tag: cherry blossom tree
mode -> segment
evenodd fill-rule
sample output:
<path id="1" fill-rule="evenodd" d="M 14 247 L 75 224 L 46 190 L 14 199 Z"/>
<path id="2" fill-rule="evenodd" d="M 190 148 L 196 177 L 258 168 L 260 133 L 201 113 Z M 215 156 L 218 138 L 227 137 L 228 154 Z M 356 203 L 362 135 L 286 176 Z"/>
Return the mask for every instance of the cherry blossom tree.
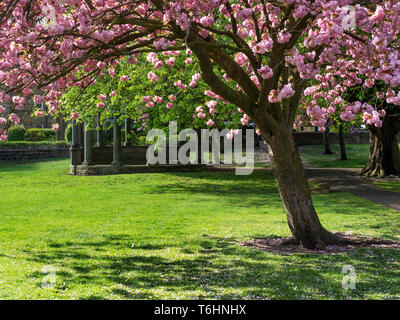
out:
<path id="1" fill-rule="evenodd" d="M 62 95 L 60 108 L 56 111 L 67 117 L 71 114 L 76 112 L 80 115 L 79 120 L 91 123 L 98 119 L 99 114 L 101 124 L 114 115 L 119 115 L 119 120 L 129 119 L 134 121 L 133 127 L 138 134 L 146 134 L 149 129 L 158 128 L 168 129 L 169 121 L 176 121 L 178 131 L 187 128 L 199 129 L 212 127 L 222 129 L 227 127 L 236 129 L 242 125 L 248 125 L 250 120 L 237 111 L 237 107 L 224 101 L 210 100 L 208 87 L 200 77 L 196 58 L 190 51 L 181 51 L 166 51 L 159 55 L 165 62 L 165 68 L 157 68 L 158 81 L 154 82 L 148 76 L 154 69 L 154 58 L 157 65 L 162 61 L 155 55 L 151 53 L 134 59 L 122 59 L 120 63 L 101 76 L 97 78 L 95 83 L 86 88 L 72 87 Z M 177 93 L 176 86 L 178 81 L 189 84 Z M 119 79 L 124 76 L 129 76 L 127 82 Z"/>
<path id="2" fill-rule="evenodd" d="M 133 59 L 142 54 L 153 54 L 154 71 L 147 75 L 151 81 L 158 82 L 157 68 L 168 63 L 159 53 L 191 49 L 200 70 L 200 76 L 210 89 L 208 93 L 211 99 L 225 101 L 235 105 L 243 112 L 243 116 L 254 122 L 269 145 L 275 175 L 294 242 L 313 249 L 346 240 L 324 229 L 315 211 L 301 161 L 291 137 L 299 102 L 303 94 L 313 94 L 315 99 L 307 110 L 321 129 L 326 121 L 324 114 L 330 111 L 319 109 L 315 96 L 322 89 L 333 86 L 326 99 L 333 102 L 332 108 L 341 107 L 340 95 L 348 87 L 364 81 L 369 84 L 375 80 L 382 80 L 391 88 L 398 87 L 400 81 L 398 47 L 400 5 L 397 1 L 323 0 L 213 0 L 209 1 L 191 0 L 164 1 L 110 0 L 5 0 L 0 3 L 0 79 L 9 89 L 0 94 L 0 101 L 9 101 L 11 92 L 16 92 L 12 99 L 16 109 L 20 108 L 36 87 L 46 93 L 32 97 L 37 102 L 46 101 L 52 114 L 57 112 L 62 92 L 72 86 L 87 87 L 106 70 L 115 67 L 123 56 Z M 375 110 L 373 106 L 362 104 L 343 108 L 343 119 L 351 119 L 355 113 L 363 113 L 369 124 L 379 126 L 384 115 Z M 321 87 L 305 88 L 307 80 L 317 77 Z M 177 93 L 189 85 L 179 80 L 175 82 Z M 387 96 L 398 99 L 400 95 L 388 89 Z M 11 115 L 7 123 L 19 121 Z M 123 75 L 120 80 L 127 81 L 129 75 Z M 80 114 L 74 113 L 70 118 L 78 118 Z M 0 137 L 5 138 L 4 128 Z"/>

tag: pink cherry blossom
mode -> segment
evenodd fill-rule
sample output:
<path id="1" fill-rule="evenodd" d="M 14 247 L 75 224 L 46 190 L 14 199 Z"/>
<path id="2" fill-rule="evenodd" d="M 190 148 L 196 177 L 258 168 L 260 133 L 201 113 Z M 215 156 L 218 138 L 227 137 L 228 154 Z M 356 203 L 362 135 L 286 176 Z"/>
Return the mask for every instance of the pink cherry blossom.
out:
<path id="1" fill-rule="evenodd" d="M 211 119 L 209 119 L 206 123 L 207 126 L 213 126 L 214 125 L 214 121 Z"/>

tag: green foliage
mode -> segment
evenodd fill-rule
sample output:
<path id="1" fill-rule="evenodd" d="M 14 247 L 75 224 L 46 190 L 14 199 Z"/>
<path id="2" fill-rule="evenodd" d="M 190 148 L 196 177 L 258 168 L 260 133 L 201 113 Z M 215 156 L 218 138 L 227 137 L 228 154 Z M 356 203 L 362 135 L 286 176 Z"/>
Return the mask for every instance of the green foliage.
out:
<path id="1" fill-rule="evenodd" d="M 54 130 L 50 129 L 43 129 L 34 128 L 26 130 L 25 139 L 27 141 L 55 141 L 56 139 L 56 134 Z"/>
<path id="2" fill-rule="evenodd" d="M 55 141 L 57 137 L 56 135 L 56 131 L 55 131 L 52 129 L 42 129 L 46 137 L 46 140 L 49 141 Z"/>
<path id="3" fill-rule="evenodd" d="M 130 140 L 133 146 L 134 145 L 146 145 L 146 136 L 141 136 L 135 133 L 136 132 L 131 132 L 129 136 Z M 125 129 L 122 129 L 121 132 L 121 138 L 123 144 L 125 141 Z"/>
<path id="4" fill-rule="evenodd" d="M 112 145 L 113 139 L 113 124 L 110 122 L 108 122 L 104 125 L 103 130 L 103 142 L 106 146 L 108 145 Z M 146 138 L 145 136 L 141 136 L 132 131 L 130 135 L 131 141 L 132 141 L 132 145 L 145 145 L 146 143 Z M 72 143 L 72 127 L 70 124 L 66 130 L 65 135 L 65 139 L 68 143 Z M 125 141 L 125 129 L 121 129 L 121 143 L 123 144 Z M 92 136 L 92 144 L 94 145 L 97 141 L 96 135 L 96 131 L 94 129 Z"/>
<path id="5" fill-rule="evenodd" d="M 340 168 L 344 167 L 349 168 L 362 168 L 367 164 L 369 155 L 369 144 L 347 144 L 346 147 L 349 160 L 345 161 L 340 160 L 340 149 L 339 145 L 332 145 L 331 143 L 331 148 L 334 154 L 328 155 L 322 154 L 324 151 L 324 147 L 320 145 L 306 146 L 301 147 L 300 151 L 302 159 L 308 164 L 316 167 L 331 168 Z"/>
<path id="6" fill-rule="evenodd" d="M 23 147 L 27 147 L 46 146 L 66 146 L 70 145 L 66 142 L 60 141 L 6 141 L 4 142 L 0 142 L 0 148 L 15 149 Z"/>
<path id="7" fill-rule="evenodd" d="M 23 141 L 25 140 L 26 128 L 25 130 L 22 126 L 14 125 L 16 126 L 12 126 L 8 131 L 8 141 Z"/>
<path id="8" fill-rule="evenodd" d="M 65 139 L 68 143 L 72 143 L 72 127 L 73 126 L 69 125 L 66 130 L 65 133 Z"/>
<path id="9" fill-rule="evenodd" d="M 114 115 L 119 115 L 120 125 L 127 118 L 134 120 L 133 130 L 140 134 L 145 134 L 150 128 L 163 128 L 168 129 L 168 121 L 177 121 L 179 131 L 184 128 L 206 128 L 206 122 L 212 118 L 217 128 L 236 127 L 240 125 L 240 115 L 237 111 L 237 107 L 219 101 L 214 115 L 207 114 L 206 119 L 200 119 L 195 116 L 195 109 L 202 105 L 204 110 L 209 110 L 205 103 L 213 99 L 205 95 L 204 91 L 209 88 L 201 79 L 193 89 L 189 85 L 192 79 L 192 75 L 199 72 L 197 63 L 185 64 L 185 54 L 175 56 L 175 67 L 165 67 L 155 70 L 152 64 L 142 57 L 136 65 L 129 64 L 125 58 L 116 68 L 117 75 L 113 78 L 105 71 L 102 77 L 98 78 L 96 84 L 90 86 L 84 91 L 76 87 L 70 89 L 62 98 L 61 112 L 68 118 L 74 112 L 78 112 L 80 116 L 80 121 L 89 121 L 95 127 L 94 121 L 99 113 L 103 124 Z M 163 103 L 156 103 L 153 108 L 148 108 L 142 100 L 142 96 L 157 96 L 163 97 Z M 114 98 L 109 96 L 105 102 L 107 108 L 99 109 L 95 106 L 101 101 L 97 98 L 100 93 L 106 95 L 113 91 L 118 92 Z M 174 82 L 179 80 L 188 85 L 187 89 L 183 91 L 174 86 Z M 160 78 L 157 82 L 152 82 L 147 75 L 152 71 Z M 128 75 L 130 80 L 126 82 L 119 81 L 121 75 Z M 175 106 L 170 110 L 166 106 L 166 102 L 172 102 Z M 159 53 L 158 58 L 164 61 L 169 58 Z M 170 95 L 175 95 L 177 98 L 175 102 L 169 100 Z M 192 55 L 193 60 L 197 59 Z"/>

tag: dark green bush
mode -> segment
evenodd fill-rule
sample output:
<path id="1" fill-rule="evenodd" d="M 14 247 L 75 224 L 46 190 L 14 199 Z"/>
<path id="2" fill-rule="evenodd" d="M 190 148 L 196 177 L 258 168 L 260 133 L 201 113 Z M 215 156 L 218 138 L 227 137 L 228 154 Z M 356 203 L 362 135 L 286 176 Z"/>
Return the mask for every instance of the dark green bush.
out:
<path id="1" fill-rule="evenodd" d="M 18 149 L 22 147 L 32 147 L 51 146 L 57 146 L 61 147 L 68 146 L 68 142 L 52 141 L 34 141 L 36 142 L 28 141 L 6 141 L 4 142 L 0 142 L 0 149 L 6 148 L 7 149 Z"/>
<path id="2" fill-rule="evenodd" d="M 56 141 L 57 137 L 56 136 L 56 132 L 52 129 L 42 129 L 46 137 L 46 141 Z"/>
<path id="3" fill-rule="evenodd" d="M 72 127 L 73 126 L 69 125 L 65 132 L 65 138 L 66 142 L 67 142 L 71 144 L 72 142 Z"/>
<path id="4" fill-rule="evenodd" d="M 25 130 L 22 126 L 12 126 L 8 131 L 8 141 L 24 141 L 25 136 L 26 132 L 26 128 Z"/>
<path id="5" fill-rule="evenodd" d="M 28 129 L 25 135 L 25 140 L 28 141 L 46 141 L 46 136 L 43 130 L 39 129 Z"/>
<path id="6" fill-rule="evenodd" d="M 31 128 L 33 129 L 27 129 L 25 136 L 25 140 L 28 141 L 55 141 L 56 139 L 56 134 L 54 130 L 50 129 Z"/>

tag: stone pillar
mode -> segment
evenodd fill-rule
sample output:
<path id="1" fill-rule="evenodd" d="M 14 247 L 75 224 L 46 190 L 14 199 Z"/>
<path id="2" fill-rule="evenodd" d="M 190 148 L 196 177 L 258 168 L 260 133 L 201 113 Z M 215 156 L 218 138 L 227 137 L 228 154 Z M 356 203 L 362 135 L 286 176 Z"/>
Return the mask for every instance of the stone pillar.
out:
<path id="1" fill-rule="evenodd" d="M 113 160 L 111 164 L 113 166 L 120 166 L 121 164 L 121 128 L 119 124 L 117 122 L 118 119 L 115 115 L 114 117 L 113 140 Z"/>
<path id="2" fill-rule="evenodd" d="M 59 124 L 59 128 L 56 132 L 56 141 L 65 141 L 65 122 L 62 116 L 61 116 L 57 118 L 57 123 Z"/>
<path id="3" fill-rule="evenodd" d="M 76 120 L 73 120 L 72 123 L 72 143 L 71 147 L 74 148 L 75 148 L 79 147 L 78 134 L 78 127 L 76 123 Z"/>
<path id="4" fill-rule="evenodd" d="M 202 146 L 202 142 L 203 136 L 202 138 L 202 133 L 201 129 L 197 129 L 196 131 L 198 139 L 197 149 L 198 147 L 197 154 L 197 162 L 198 164 L 202 164 L 203 159 Z"/>
<path id="5" fill-rule="evenodd" d="M 84 160 L 82 164 L 87 166 L 89 165 L 93 165 L 92 149 L 91 142 L 91 135 L 92 131 L 88 129 L 88 124 L 89 123 L 85 122 L 84 141 Z"/>
<path id="6" fill-rule="evenodd" d="M 97 118 L 97 128 L 98 126 L 97 133 L 97 138 L 96 147 L 100 147 L 104 146 L 103 133 L 103 131 L 100 120 L 101 115 L 102 114 L 98 113 Z"/>
<path id="7" fill-rule="evenodd" d="M 127 146 L 132 146 L 132 142 L 130 138 L 128 138 L 128 134 L 129 136 L 131 132 L 131 120 L 127 118 L 126 120 L 125 118 L 125 141 L 124 145 Z"/>
<path id="8" fill-rule="evenodd" d="M 75 120 L 73 120 L 72 123 L 72 141 L 70 151 L 70 173 L 74 175 L 76 174 L 76 166 L 81 164 L 82 162 L 82 152 L 79 143 L 79 127 Z"/>
<path id="9" fill-rule="evenodd" d="M 82 123 L 78 123 L 80 124 L 77 124 L 78 130 L 78 135 L 77 133 L 78 139 L 78 143 L 79 147 L 83 147 L 84 143 L 83 130 L 84 132 L 83 128 L 83 124 Z"/>

